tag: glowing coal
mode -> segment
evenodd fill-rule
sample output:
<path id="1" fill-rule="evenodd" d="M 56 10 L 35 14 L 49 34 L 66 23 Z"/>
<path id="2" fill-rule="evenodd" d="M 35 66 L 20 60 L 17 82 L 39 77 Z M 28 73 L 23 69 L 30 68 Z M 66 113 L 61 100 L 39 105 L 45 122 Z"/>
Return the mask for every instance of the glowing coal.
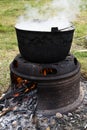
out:
<path id="1" fill-rule="evenodd" d="M 45 3 L 45 5 L 38 7 L 40 8 L 29 6 L 31 5 L 27 6 L 27 8 L 24 15 L 20 16 L 16 24 L 16 28 L 18 28 L 24 30 L 30 30 L 37 31 L 35 30 L 42 31 L 51 31 L 51 27 L 58 27 L 58 29 L 61 29 L 66 28 L 70 26 L 71 26 L 71 21 L 72 23 L 75 19 L 77 14 L 79 13 L 80 9 L 81 2 L 82 1 L 78 0 L 78 3 L 77 0 L 71 1 L 73 0 L 62 0 L 64 1 L 58 0 L 58 1 L 56 0 L 51 1 L 53 2 L 49 2 Z M 39 2 L 38 3 L 39 5 Z"/>

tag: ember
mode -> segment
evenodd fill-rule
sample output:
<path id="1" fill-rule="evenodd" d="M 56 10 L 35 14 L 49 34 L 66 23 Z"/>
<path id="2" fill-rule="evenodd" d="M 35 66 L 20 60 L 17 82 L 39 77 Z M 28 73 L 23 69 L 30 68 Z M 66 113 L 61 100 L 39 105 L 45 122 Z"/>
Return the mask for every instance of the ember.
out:
<path id="1" fill-rule="evenodd" d="M 23 79 L 19 77 L 17 79 L 17 83 L 19 84 L 14 85 L 14 88 L 10 88 L 7 92 L 7 93 L 3 94 L 5 95 L 0 98 L 0 117 L 3 117 L 0 119 L 0 123 L 2 119 L 5 122 L 0 124 L 0 130 L 17 130 L 15 129 L 19 130 L 19 128 L 25 130 L 27 128 L 32 129 L 33 128 L 36 126 L 32 126 L 32 122 L 34 115 L 35 117 L 35 112 L 37 105 L 37 83 L 32 81 L 31 82 L 27 80 Z M 25 121 L 26 120 L 22 118 L 21 119 L 22 115 L 27 116 L 28 120 L 27 119 L 25 123 Z M 18 121 L 21 121 L 22 124 L 20 125 L 23 127 L 19 127 L 20 122 Z M 8 118 L 7 119 L 7 121 L 6 121 L 4 117 Z M 24 121 L 22 121 L 23 119 Z M 29 121 L 30 119 L 30 123 Z M 27 127 L 26 126 L 27 123 Z M 20 117 L 20 120 L 19 119 Z"/>
<path id="2" fill-rule="evenodd" d="M 12 96 L 17 97 L 19 96 L 19 93 L 17 93 Z"/>
<path id="3" fill-rule="evenodd" d="M 0 104 L 1 102 L 4 106 L 4 103 L 6 102 L 7 98 L 8 100 L 12 98 L 12 101 L 15 102 L 16 101 L 18 103 L 20 103 L 20 100 L 24 100 L 22 99 L 27 96 L 28 92 L 31 97 L 33 93 L 34 95 L 34 91 L 36 93 L 37 88 L 37 84 L 32 82 L 29 82 L 26 80 L 22 80 L 22 81 L 26 81 L 28 82 L 25 82 L 25 85 L 24 82 L 22 82 L 21 87 L 20 87 L 18 83 L 18 85 L 19 87 L 15 86 L 13 90 L 12 89 L 7 92 L 0 100 Z M 19 79 L 21 79 L 20 77 Z M 17 97 L 17 100 L 16 99 Z"/>
<path id="4" fill-rule="evenodd" d="M 57 72 L 57 70 L 53 68 L 45 68 L 43 69 L 39 72 L 45 76 L 51 74 L 56 74 Z"/>

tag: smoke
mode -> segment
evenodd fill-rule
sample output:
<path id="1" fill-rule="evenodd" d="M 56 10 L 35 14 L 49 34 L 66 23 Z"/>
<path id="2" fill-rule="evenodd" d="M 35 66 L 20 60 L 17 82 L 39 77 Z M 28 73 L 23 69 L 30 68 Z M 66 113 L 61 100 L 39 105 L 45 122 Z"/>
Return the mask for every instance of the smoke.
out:
<path id="1" fill-rule="evenodd" d="M 16 28 L 19 28 L 25 30 L 29 30 L 46 31 L 50 31 L 51 29 L 51 27 L 58 27 L 58 29 L 61 29 L 66 28 L 72 25 L 71 22 L 73 22 L 75 19 L 80 10 L 81 0 L 53 0 L 53 1 L 45 3 L 44 5 L 39 7 L 40 8 L 34 7 L 33 7 L 29 5 L 26 6 L 26 10 L 24 14 L 25 15 L 20 16 L 18 20 L 17 19 Z M 38 3 L 40 2 L 38 1 L 37 1 Z"/>

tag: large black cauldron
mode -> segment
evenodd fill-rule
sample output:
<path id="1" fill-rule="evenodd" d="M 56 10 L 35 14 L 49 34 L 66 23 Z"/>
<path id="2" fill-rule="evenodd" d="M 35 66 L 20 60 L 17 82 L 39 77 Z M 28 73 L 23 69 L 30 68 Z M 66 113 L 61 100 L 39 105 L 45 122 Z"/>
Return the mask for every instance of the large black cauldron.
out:
<path id="1" fill-rule="evenodd" d="M 16 28 L 17 38 L 18 42 L 19 50 L 22 56 L 27 60 L 32 62 L 43 63 L 51 63 L 60 61 L 65 59 L 68 54 L 70 50 L 71 45 L 73 37 L 74 28 L 72 27 L 70 27 L 66 29 L 58 30 L 58 28 L 53 28 L 52 27 L 51 32 L 39 31 L 29 31 L 20 29 L 15 27 Z"/>

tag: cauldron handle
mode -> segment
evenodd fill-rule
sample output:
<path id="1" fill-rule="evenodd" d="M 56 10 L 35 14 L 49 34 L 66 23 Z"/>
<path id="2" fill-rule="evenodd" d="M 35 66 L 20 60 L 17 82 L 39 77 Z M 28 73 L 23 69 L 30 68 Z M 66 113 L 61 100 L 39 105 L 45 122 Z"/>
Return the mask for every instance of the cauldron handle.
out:
<path id="1" fill-rule="evenodd" d="M 58 27 L 52 27 L 51 30 L 51 32 L 60 32 L 60 30 L 58 30 Z"/>

